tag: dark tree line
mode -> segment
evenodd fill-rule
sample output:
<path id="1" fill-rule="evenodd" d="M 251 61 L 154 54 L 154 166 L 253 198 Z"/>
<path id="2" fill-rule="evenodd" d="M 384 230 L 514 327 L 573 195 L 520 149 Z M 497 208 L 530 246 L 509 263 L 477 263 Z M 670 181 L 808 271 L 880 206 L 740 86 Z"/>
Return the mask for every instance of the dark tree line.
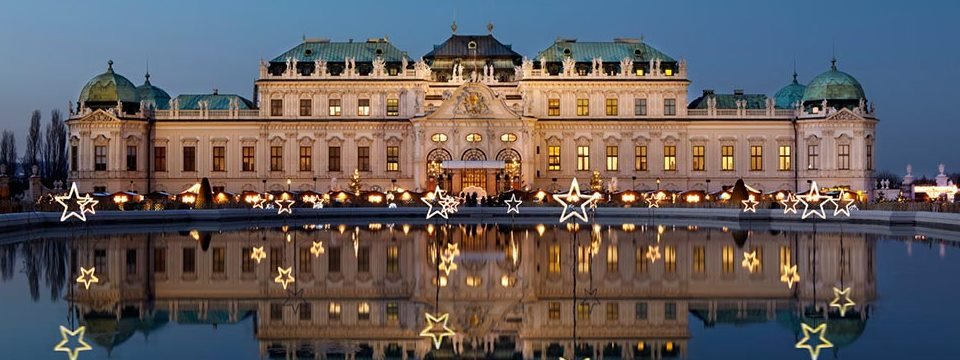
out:
<path id="1" fill-rule="evenodd" d="M 51 112 L 50 119 L 46 126 L 42 126 L 42 116 L 40 110 L 35 110 L 31 115 L 23 157 L 18 160 L 18 155 L 15 136 L 12 131 L 6 130 L 0 136 L 0 164 L 5 165 L 8 175 L 15 175 L 19 166 L 25 176 L 33 175 L 33 167 L 36 166 L 45 185 L 52 186 L 55 181 L 65 181 L 68 176 L 68 156 L 67 128 L 61 112 L 57 109 Z"/>

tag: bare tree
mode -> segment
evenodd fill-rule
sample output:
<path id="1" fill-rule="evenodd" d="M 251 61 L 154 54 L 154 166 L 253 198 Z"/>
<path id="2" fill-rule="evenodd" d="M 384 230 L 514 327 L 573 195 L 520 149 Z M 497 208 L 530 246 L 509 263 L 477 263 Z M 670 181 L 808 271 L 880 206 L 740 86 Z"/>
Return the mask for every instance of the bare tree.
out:
<path id="1" fill-rule="evenodd" d="M 66 181 L 68 174 L 67 129 L 65 123 L 59 110 L 52 110 L 50 121 L 46 129 L 46 139 L 43 141 L 45 146 L 41 149 L 43 168 L 43 176 L 45 181 L 48 186 L 52 185 L 55 180 Z"/>
<path id="2" fill-rule="evenodd" d="M 17 156 L 16 145 L 14 133 L 5 129 L 0 137 L 0 164 L 6 165 L 8 174 L 16 174 Z"/>
<path id="3" fill-rule="evenodd" d="M 34 110 L 31 116 L 31 120 L 27 136 L 25 152 L 22 162 L 24 171 L 32 175 L 32 170 L 34 165 L 40 165 L 38 162 L 43 140 L 41 136 L 41 114 L 39 110 Z"/>

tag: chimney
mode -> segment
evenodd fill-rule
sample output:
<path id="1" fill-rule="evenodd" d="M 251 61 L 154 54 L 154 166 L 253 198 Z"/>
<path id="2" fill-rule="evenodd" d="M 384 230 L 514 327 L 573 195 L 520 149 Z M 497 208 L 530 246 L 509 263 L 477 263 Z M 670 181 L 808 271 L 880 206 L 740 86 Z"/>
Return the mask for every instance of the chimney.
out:
<path id="1" fill-rule="evenodd" d="M 712 96 L 715 93 L 713 89 L 704 89 L 703 91 L 703 95 L 704 97 L 708 96 Z"/>
<path id="2" fill-rule="evenodd" d="M 216 88 L 214 88 L 212 94 L 214 95 L 218 95 L 218 89 Z"/>
<path id="3" fill-rule="evenodd" d="M 744 90 L 742 89 L 734 89 L 734 95 L 739 96 L 743 96 L 744 94 Z"/>

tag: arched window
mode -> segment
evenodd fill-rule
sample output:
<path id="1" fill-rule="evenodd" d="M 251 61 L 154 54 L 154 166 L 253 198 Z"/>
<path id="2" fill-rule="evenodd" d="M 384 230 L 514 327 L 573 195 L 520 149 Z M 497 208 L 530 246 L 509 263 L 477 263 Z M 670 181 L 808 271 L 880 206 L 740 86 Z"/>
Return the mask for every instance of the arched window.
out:
<path id="1" fill-rule="evenodd" d="M 447 135 L 442 133 L 436 133 L 431 136 L 431 141 L 436 142 L 446 142 L 447 140 Z"/>
<path id="2" fill-rule="evenodd" d="M 482 135 L 478 133 L 471 133 L 466 136 L 466 141 L 469 142 L 474 143 L 482 141 Z"/>
<path id="3" fill-rule="evenodd" d="M 511 133 L 505 133 L 501 135 L 500 140 L 503 142 L 514 142 L 517 140 L 517 136 L 515 134 Z"/>

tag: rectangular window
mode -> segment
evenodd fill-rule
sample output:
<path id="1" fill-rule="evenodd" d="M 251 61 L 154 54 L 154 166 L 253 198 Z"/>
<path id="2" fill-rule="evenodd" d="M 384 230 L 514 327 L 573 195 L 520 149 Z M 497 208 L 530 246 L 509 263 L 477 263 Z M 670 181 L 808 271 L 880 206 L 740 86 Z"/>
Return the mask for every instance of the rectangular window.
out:
<path id="1" fill-rule="evenodd" d="M 166 147 L 154 147 L 154 171 L 163 172 L 167 171 L 167 158 Z"/>
<path id="2" fill-rule="evenodd" d="M 220 171 L 218 172 L 226 171 L 225 152 L 225 146 L 213 146 L 213 156 L 212 171 Z"/>
<path id="3" fill-rule="evenodd" d="M 138 269 L 137 262 L 137 249 L 127 249 L 126 254 L 126 275 L 136 275 Z"/>
<path id="4" fill-rule="evenodd" d="M 645 302 L 638 302 L 635 306 L 635 319 L 643 321 L 648 319 L 648 304 Z"/>
<path id="5" fill-rule="evenodd" d="M 755 251 L 757 261 L 756 263 L 757 265 L 754 271 L 754 272 L 758 273 L 762 273 L 763 271 L 763 249 L 761 246 L 757 246 L 752 249 L 754 253 Z"/>
<path id="6" fill-rule="evenodd" d="M 94 267 L 98 269 L 102 269 L 106 274 L 107 268 L 107 251 L 104 249 L 94 249 Z"/>
<path id="7" fill-rule="evenodd" d="M 677 158 L 676 155 L 676 146 L 670 145 L 666 145 L 668 146 L 664 146 L 664 171 L 676 171 Z"/>
<path id="8" fill-rule="evenodd" d="M 399 305 L 396 303 L 388 303 L 386 306 L 387 321 L 398 321 L 399 319 Z"/>
<path id="9" fill-rule="evenodd" d="M 389 116 L 399 116 L 399 99 L 387 99 L 386 102 L 386 115 Z"/>
<path id="10" fill-rule="evenodd" d="M 547 115 L 550 116 L 560 116 L 560 100 L 559 98 L 556 98 L 552 99 L 548 99 L 548 108 Z"/>
<path id="11" fill-rule="evenodd" d="M 606 171 L 618 171 L 619 166 L 619 150 L 618 146 L 606 146 Z"/>
<path id="12" fill-rule="evenodd" d="M 225 272 L 225 248 L 221 247 L 214 247 L 211 254 L 212 260 L 211 265 L 211 269 L 214 274 L 221 274 Z"/>
<path id="13" fill-rule="evenodd" d="M 357 115 L 360 116 L 369 116 L 370 114 L 370 100 L 368 99 L 358 99 Z"/>
<path id="14" fill-rule="evenodd" d="M 342 112 L 341 101 L 341 99 L 329 99 L 328 110 L 328 115 L 331 116 L 341 116 Z"/>
<path id="15" fill-rule="evenodd" d="M 819 169 L 819 145 L 808 145 L 808 169 L 813 170 Z"/>
<path id="16" fill-rule="evenodd" d="M 189 247 L 182 249 L 182 272 L 186 274 L 191 274 L 195 273 L 196 269 L 196 248 Z"/>
<path id="17" fill-rule="evenodd" d="M 734 261 L 734 250 L 733 246 L 722 246 L 722 272 L 726 274 L 733 273 L 735 268 Z"/>
<path id="18" fill-rule="evenodd" d="M 312 100 L 310 99 L 300 99 L 300 116 L 312 116 Z"/>
<path id="19" fill-rule="evenodd" d="M 75 145 L 71 145 L 70 156 L 70 169 L 73 171 L 79 171 L 78 166 L 78 160 L 79 146 Z"/>
<path id="20" fill-rule="evenodd" d="M 370 306 L 368 302 L 362 302 L 360 303 L 359 303 L 357 308 L 358 318 L 359 321 L 369 321 L 370 319 Z"/>
<path id="21" fill-rule="evenodd" d="M 299 320 L 304 321 L 312 321 L 312 304 L 304 301 L 299 304 Z"/>
<path id="22" fill-rule="evenodd" d="M 283 146 L 270 146 L 270 171 L 283 171 Z"/>
<path id="23" fill-rule="evenodd" d="M 394 172 L 399 171 L 399 146 L 387 146 L 386 151 L 386 171 Z"/>
<path id="24" fill-rule="evenodd" d="M 750 165 L 751 171 L 763 171 L 763 147 L 758 145 L 754 145 L 750 147 L 751 155 L 750 153 L 751 159 Z"/>
<path id="25" fill-rule="evenodd" d="M 386 254 L 387 252 L 386 265 L 386 270 L 387 274 L 398 274 L 400 269 L 399 268 L 399 249 L 397 245 L 392 245 L 387 247 Z"/>
<path id="26" fill-rule="evenodd" d="M 550 273 L 560 273 L 561 259 L 560 245 L 553 244 L 549 246 L 548 252 L 549 260 L 549 265 L 548 269 Z"/>
<path id="27" fill-rule="evenodd" d="M 664 260 L 664 271 L 667 273 L 674 273 L 676 270 L 676 251 L 675 247 L 671 246 L 666 246 L 664 252 L 663 258 Z"/>
<path id="28" fill-rule="evenodd" d="M 281 99 L 272 99 L 270 102 L 270 115 L 274 117 L 278 117 L 283 115 L 283 100 Z"/>
<path id="29" fill-rule="evenodd" d="M 340 152 L 341 148 L 338 146 L 332 146 L 328 148 L 328 170 L 332 172 L 337 172 L 341 171 L 341 157 Z"/>
<path id="30" fill-rule="evenodd" d="M 606 304 L 606 320 L 609 321 L 617 321 L 619 318 L 619 304 L 615 303 L 610 303 Z"/>
<path id="31" fill-rule="evenodd" d="M 696 273 L 701 274 L 705 272 L 705 246 L 695 246 L 693 249 L 693 272 Z"/>
<path id="32" fill-rule="evenodd" d="M 182 153 L 183 157 L 182 167 L 184 172 L 196 172 L 196 146 L 185 146 Z"/>
<path id="33" fill-rule="evenodd" d="M 302 247 L 298 249 L 299 270 L 301 274 L 308 274 L 312 275 L 313 271 L 313 254 L 310 252 L 311 248 L 309 247 Z"/>
<path id="34" fill-rule="evenodd" d="M 607 248 L 607 273 L 618 273 L 619 267 L 619 262 L 618 247 L 615 245 L 609 245 Z"/>
<path id="35" fill-rule="evenodd" d="M 370 273 L 370 246 L 363 246 L 358 248 L 357 257 L 357 272 L 361 274 Z"/>
<path id="36" fill-rule="evenodd" d="M 676 99 L 664 99 L 664 115 L 667 116 L 672 116 L 676 115 Z"/>
<path id="37" fill-rule="evenodd" d="M 283 248 L 276 246 L 278 247 L 271 247 L 269 251 L 269 257 L 270 265 L 269 269 L 275 269 L 280 266 L 284 263 L 284 255 Z"/>
<path id="38" fill-rule="evenodd" d="M 370 148 L 365 146 L 357 147 L 357 167 L 359 171 L 370 171 Z"/>
<path id="39" fill-rule="evenodd" d="M 95 171 L 107 171 L 107 146 L 95 146 Z"/>
<path id="40" fill-rule="evenodd" d="M 705 146 L 700 145 L 692 146 L 692 171 L 705 171 Z"/>
<path id="41" fill-rule="evenodd" d="M 590 317 L 591 304 L 585 303 L 586 302 L 577 303 L 577 309 L 576 307 L 577 317 L 578 320 L 588 320 Z"/>
<path id="42" fill-rule="evenodd" d="M 721 147 L 721 170 L 726 171 L 734 171 L 734 146 L 729 145 L 725 145 Z"/>
<path id="43" fill-rule="evenodd" d="M 561 306 L 559 302 L 552 302 L 550 304 L 549 302 L 548 313 L 549 320 L 559 321 L 561 314 Z"/>
<path id="44" fill-rule="evenodd" d="M 587 146 L 577 146 L 577 171 L 586 171 L 590 170 L 589 147 Z"/>
<path id="45" fill-rule="evenodd" d="M 557 171 L 561 170 L 561 159 L 560 146 L 548 146 L 548 170 Z"/>
<path id="46" fill-rule="evenodd" d="M 137 171 L 137 146 L 127 146 L 126 163 L 126 171 Z"/>
<path id="47" fill-rule="evenodd" d="M 328 273 L 341 273 L 341 247 L 330 247 L 328 250 Z"/>
<path id="48" fill-rule="evenodd" d="M 253 273 L 255 265 L 255 260 L 251 258 L 252 252 L 252 247 L 243 247 L 241 253 L 241 271 L 244 273 Z"/>
<path id="49" fill-rule="evenodd" d="M 592 248 L 589 246 L 577 246 L 577 269 L 579 273 L 589 273 L 590 271 L 592 256 Z"/>
<path id="50" fill-rule="evenodd" d="M 644 99 L 635 99 L 635 105 L 634 107 L 636 116 L 646 116 L 647 114 L 647 99 L 643 98 Z"/>
<path id="51" fill-rule="evenodd" d="M 838 167 L 837 165 L 838 170 L 850 170 L 850 145 L 846 144 L 839 144 L 838 147 Z"/>
<path id="52" fill-rule="evenodd" d="M 331 302 L 330 304 L 329 302 L 328 313 L 328 317 L 330 321 L 339 321 L 341 318 L 341 307 L 340 303 L 335 302 Z"/>
<path id="53" fill-rule="evenodd" d="M 866 163 L 866 169 L 868 170 L 872 170 L 874 169 L 873 158 L 873 145 L 868 143 L 865 147 Z"/>
<path id="54" fill-rule="evenodd" d="M 676 303 L 672 302 L 668 302 L 664 304 L 664 318 L 667 320 L 676 320 L 677 316 L 677 308 Z"/>
<path id="55" fill-rule="evenodd" d="M 648 171 L 647 150 L 647 146 L 635 146 L 635 170 L 640 171 Z"/>
<path id="56" fill-rule="evenodd" d="M 299 167 L 300 171 L 306 171 L 304 172 L 312 171 L 312 146 L 300 146 L 299 153 Z"/>
<path id="57" fill-rule="evenodd" d="M 618 99 L 616 98 L 608 98 L 606 99 L 605 100 L 605 105 L 606 115 L 609 116 L 617 116 L 618 114 Z"/>
<path id="58" fill-rule="evenodd" d="M 166 248 L 155 248 L 153 254 L 153 270 L 154 274 L 165 274 L 167 266 L 167 255 Z"/>
<path id="59" fill-rule="evenodd" d="M 779 254 L 780 266 L 780 272 L 782 273 L 784 266 L 792 266 L 792 249 L 788 246 L 781 246 Z"/>
<path id="60" fill-rule="evenodd" d="M 787 171 L 792 169 L 792 150 L 791 146 L 785 145 L 781 145 L 778 149 L 778 170 L 783 171 Z"/>
<path id="61" fill-rule="evenodd" d="M 242 171 L 249 172 L 255 171 L 255 147 L 251 146 L 242 146 Z"/>
<path id="62" fill-rule="evenodd" d="M 577 99 L 577 116 L 588 116 L 589 114 L 589 99 L 581 98 L 583 99 Z"/>
<path id="63" fill-rule="evenodd" d="M 284 303 L 270 303 L 270 319 L 273 321 L 280 321 L 283 319 L 283 315 Z"/>
<path id="64" fill-rule="evenodd" d="M 635 272 L 640 273 L 646 273 L 648 269 L 648 262 L 646 258 L 648 248 L 644 246 L 639 246 L 636 248 L 635 261 Z"/>

